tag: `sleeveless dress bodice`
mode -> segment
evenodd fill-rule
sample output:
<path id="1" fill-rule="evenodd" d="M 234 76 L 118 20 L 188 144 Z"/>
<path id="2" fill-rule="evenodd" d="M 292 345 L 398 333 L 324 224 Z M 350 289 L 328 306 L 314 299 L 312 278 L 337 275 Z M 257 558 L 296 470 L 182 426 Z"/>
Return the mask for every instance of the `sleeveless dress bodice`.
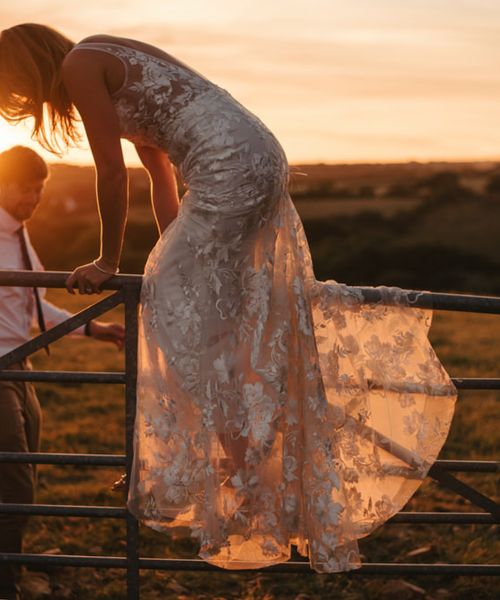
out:
<path id="1" fill-rule="evenodd" d="M 80 43 L 77 48 L 109 52 L 123 61 L 127 75 L 122 87 L 113 96 L 122 136 L 137 144 L 165 149 L 187 186 L 176 218 L 168 225 L 147 259 L 143 278 L 139 317 L 137 399 L 133 460 L 127 503 L 129 510 L 149 527 L 168 533 L 172 527 L 188 527 L 198 540 L 202 559 L 225 568 L 256 568 L 288 560 L 293 543 L 318 572 L 344 571 L 361 567 L 357 540 L 372 532 L 400 510 L 422 483 L 447 437 L 456 401 L 456 388 L 427 339 L 432 311 L 413 307 L 405 290 L 378 285 L 379 301 L 365 302 L 359 289 L 331 280 L 316 280 L 304 228 L 288 191 L 289 168 L 283 148 L 265 125 L 223 89 L 192 70 L 118 43 Z"/>
<path id="2" fill-rule="evenodd" d="M 289 181 L 288 163 L 283 149 L 274 135 L 262 121 L 237 101 L 226 91 L 192 69 L 124 45 L 106 42 L 80 42 L 76 48 L 106 52 L 120 58 L 125 68 L 125 78 L 122 86 L 112 96 L 120 124 L 122 136 L 137 145 L 154 146 L 166 151 L 189 189 L 192 202 L 197 203 L 196 196 L 200 193 L 200 201 L 208 210 L 213 202 L 218 205 L 226 200 L 230 204 L 241 194 L 250 205 L 257 204 L 269 196 L 283 194 Z"/>

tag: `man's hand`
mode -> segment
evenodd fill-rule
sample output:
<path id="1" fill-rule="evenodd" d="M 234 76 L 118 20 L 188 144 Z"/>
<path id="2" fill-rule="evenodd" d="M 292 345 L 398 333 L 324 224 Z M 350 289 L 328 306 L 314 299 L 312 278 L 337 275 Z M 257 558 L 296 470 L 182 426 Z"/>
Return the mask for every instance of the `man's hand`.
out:
<path id="1" fill-rule="evenodd" d="M 108 323 L 96 321 L 91 321 L 89 328 L 90 336 L 97 340 L 114 343 L 120 351 L 124 348 L 125 335 L 125 328 L 120 323 Z"/>

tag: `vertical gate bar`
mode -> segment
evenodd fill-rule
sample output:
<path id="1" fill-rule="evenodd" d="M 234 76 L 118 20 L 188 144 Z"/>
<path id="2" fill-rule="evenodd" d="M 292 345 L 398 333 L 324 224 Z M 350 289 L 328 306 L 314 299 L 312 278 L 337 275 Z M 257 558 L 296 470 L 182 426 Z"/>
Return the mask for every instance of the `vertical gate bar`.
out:
<path id="1" fill-rule="evenodd" d="M 137 356 L 138 322 L 138 315 L 139 289 L 134 286 L 124 286 L 125 316 L 125 371 L 126 375 L 125 392 L 125 443 L 127 486 L 127 497 L 131 478 L 131 472 L 133 453 L 133 439 L 136 409 Z M 127 569 L 127 600 L 139 600 L 139 529 L 138 522 L 128 510 L 126 519 Z"/>

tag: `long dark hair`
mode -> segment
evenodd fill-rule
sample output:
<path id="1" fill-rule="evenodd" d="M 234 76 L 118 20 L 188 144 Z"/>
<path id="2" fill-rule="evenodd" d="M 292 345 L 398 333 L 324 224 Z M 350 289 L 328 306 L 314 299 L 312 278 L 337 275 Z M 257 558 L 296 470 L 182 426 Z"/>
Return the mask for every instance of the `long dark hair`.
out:
<path id="1" fill-rule="evenodd" d="M 29 23 L 25 23 L 3 30 L 0 34 L 0 115 L 9 122 L 16 123 L 30 117 L 34 119 L 32 135 L 45 149 L 60 156 L 71 144 L 80 141 L 80 136 L 76 128 L 76 112 L 61 79 L 61 66 L 66 55 L 75 46 L 73 42 L 55 29 L 44 25 Z"/>

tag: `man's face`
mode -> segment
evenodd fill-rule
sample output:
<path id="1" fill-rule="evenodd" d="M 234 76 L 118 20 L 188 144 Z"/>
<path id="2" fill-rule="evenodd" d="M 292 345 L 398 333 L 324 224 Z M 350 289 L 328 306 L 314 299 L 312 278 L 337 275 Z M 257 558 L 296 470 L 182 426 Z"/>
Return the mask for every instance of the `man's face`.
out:
<path id="1" fill-rule="evenodd" d="M 7 183 L 0 187 L 0 205 L 13 217 L 20 222 L 27 220 L 31 217 L 40 201 L 45 181 L 44 179 L 37 179 L 20 183 Z"/>

